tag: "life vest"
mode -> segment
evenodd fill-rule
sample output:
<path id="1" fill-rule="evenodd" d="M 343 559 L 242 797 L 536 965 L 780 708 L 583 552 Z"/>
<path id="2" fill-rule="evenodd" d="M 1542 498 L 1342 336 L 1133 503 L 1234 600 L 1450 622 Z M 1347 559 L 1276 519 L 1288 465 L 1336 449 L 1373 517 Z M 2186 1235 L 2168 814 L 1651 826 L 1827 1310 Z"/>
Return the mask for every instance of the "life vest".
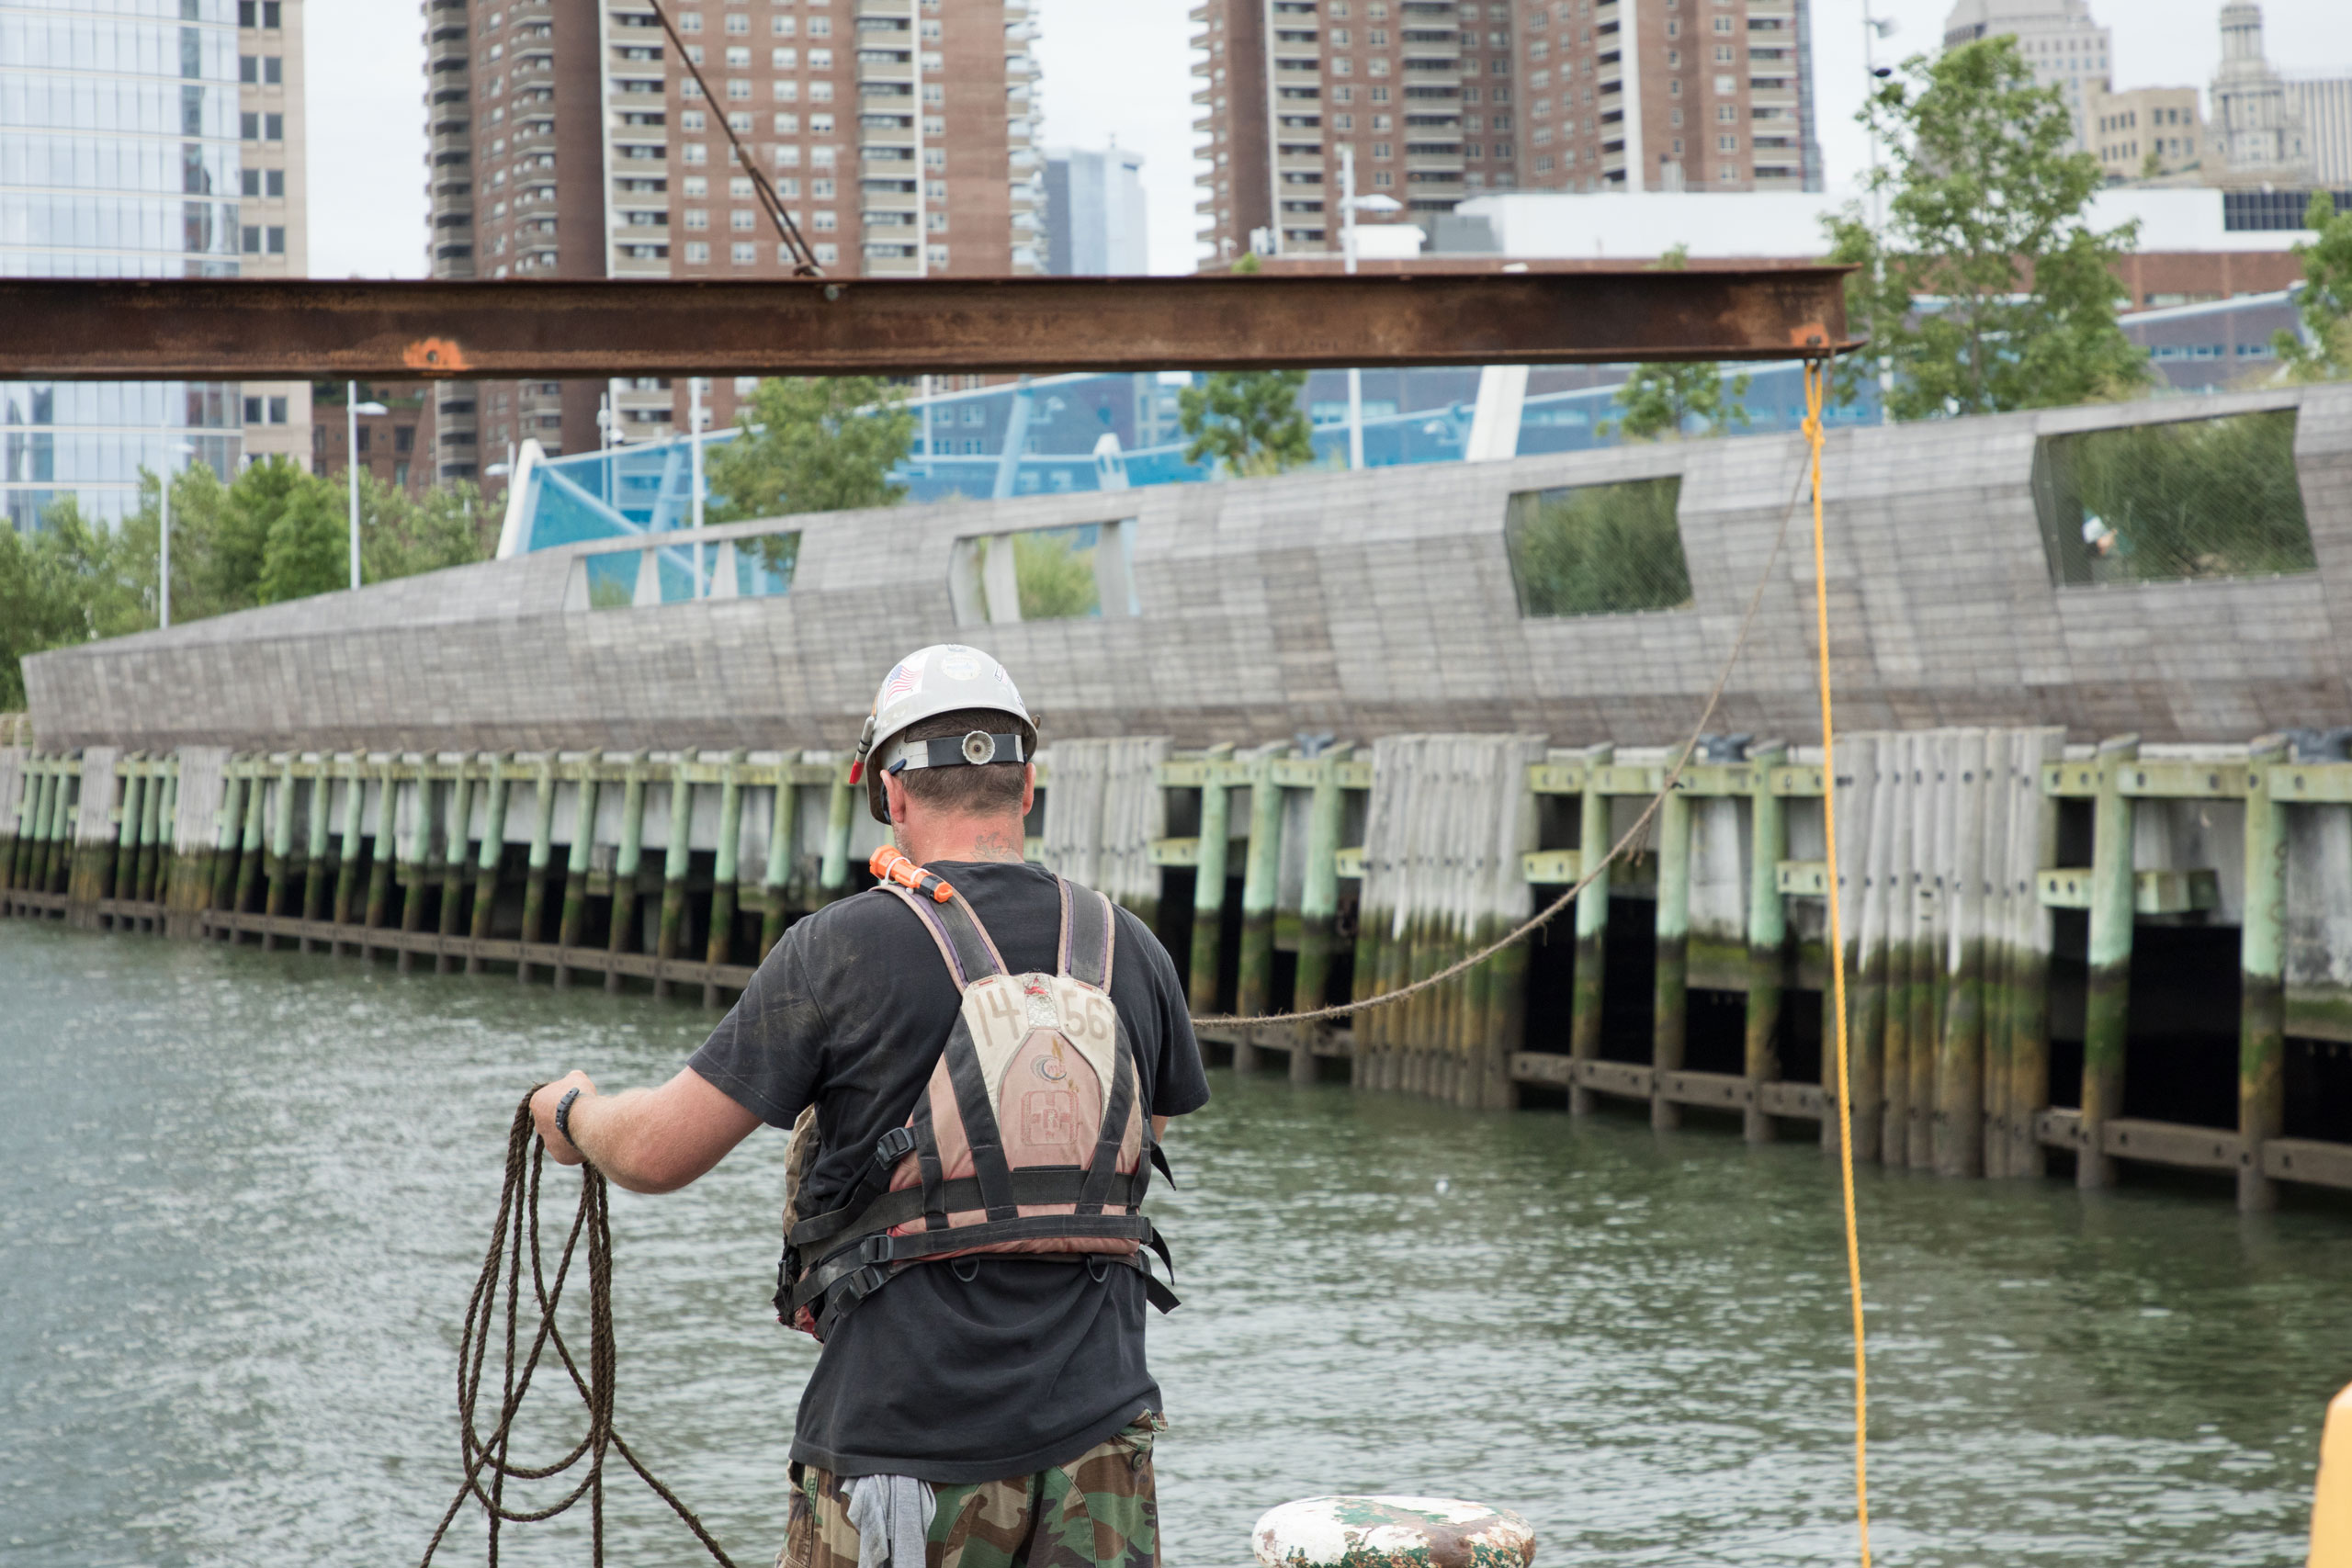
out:
<path id="1" fill-rule="evenodd" d="M 896 897 L 925 925 L 961 995 L 960 1008 L 921 1098 L 904 1124 L 886 1132 L 842 1206 L 813 1217 L 800 1214 L 801 1180 L 817 1157 L 813 1106 L 797 1120 L 788 1162 L 784 1247 L 775 1302 L 779 1321 L 821 1338 L 861 1302 L 911 1265 L 993 1254 L 1066 1258 L 1094 1269 L 1130 1266 L 1143 1274 L 1151 1302 L 1164 1313 L 1178 1303 L 1141 1258 L 1146 1246 L 1169 1261 L 1166 1246 L 1140 1208 L 1154 1166 L 1168 1169 L 1142 1101 L 1134 1048 L 1108 991 L 1117 927 L 1108 898 L 1057 877 L 1061 908 L 1056 972 L 1011 975 L 969 903 L 940 883 L 930 898 L 890 882 L 875 890 Z"/>

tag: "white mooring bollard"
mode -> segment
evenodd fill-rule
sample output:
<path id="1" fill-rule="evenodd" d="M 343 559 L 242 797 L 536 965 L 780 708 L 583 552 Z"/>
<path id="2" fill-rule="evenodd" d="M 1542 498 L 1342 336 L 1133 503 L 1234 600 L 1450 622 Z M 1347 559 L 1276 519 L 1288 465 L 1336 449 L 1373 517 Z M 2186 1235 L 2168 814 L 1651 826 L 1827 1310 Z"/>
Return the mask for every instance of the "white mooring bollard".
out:
<path id="1" fill-rule="evenodd" d="M 1459 1499 L 1398 1495 L 1333 1495 L 1294 1501 L 1267 1511 L 1253 1527 L 1252 1540 L 1257 1562 L 1268 1568 L 1524 1568 L 1534 1560 L 1535 1538 L 1531 1526 L 1517 1514 Z"/>

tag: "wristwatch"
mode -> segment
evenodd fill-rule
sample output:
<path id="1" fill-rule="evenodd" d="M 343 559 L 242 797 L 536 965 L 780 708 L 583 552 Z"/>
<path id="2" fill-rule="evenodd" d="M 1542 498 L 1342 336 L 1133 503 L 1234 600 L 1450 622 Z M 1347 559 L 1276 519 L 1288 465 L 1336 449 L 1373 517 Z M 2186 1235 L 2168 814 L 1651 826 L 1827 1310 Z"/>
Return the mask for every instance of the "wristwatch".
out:
<path id="1" fill-rule="evenodd" d="M 569 1128 L 569 1116 L 574 1103 L 582 1092 L 579 1087 L 569 1089 L 560 1099 L 553 1118 L 558 1132 L 578 1153 L 579 1147 Z"/>

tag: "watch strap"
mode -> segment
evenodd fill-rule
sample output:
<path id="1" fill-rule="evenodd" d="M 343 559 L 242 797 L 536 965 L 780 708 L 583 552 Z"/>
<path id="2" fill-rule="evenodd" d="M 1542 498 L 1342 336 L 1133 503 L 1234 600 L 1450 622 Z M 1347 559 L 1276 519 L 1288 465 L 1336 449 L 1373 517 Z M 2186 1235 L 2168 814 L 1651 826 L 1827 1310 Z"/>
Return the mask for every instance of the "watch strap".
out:
<path id="1" fill-rule="evenodd" d="M 569 1128 L 569 1117 L 573 1105 L 582 1094 L 582 1089 L 574 1086 L 560 1098 L 553 1118 L 558 1133 L 578 1152 L 579 1147 Z"/>

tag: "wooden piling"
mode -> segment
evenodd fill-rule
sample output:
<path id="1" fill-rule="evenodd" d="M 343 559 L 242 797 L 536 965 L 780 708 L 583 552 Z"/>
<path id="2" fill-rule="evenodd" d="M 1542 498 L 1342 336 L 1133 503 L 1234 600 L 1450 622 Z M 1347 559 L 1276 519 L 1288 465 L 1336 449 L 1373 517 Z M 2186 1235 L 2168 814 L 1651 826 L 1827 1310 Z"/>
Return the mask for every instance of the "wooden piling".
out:
<path id="1" fill-rule="evenodd" d="M 406 935 L 420 931 L 430 874 L 429 863 L 435 786 L 425 772 L 431 759 L 425 757 L 419 761 L 407 853 L 400 861 L 396 876 L 402 886 L 401 930 Z M 397 972 L 406 974 L 413 969 L 414 951 L 403 943 L 395 961 Z"/>
<path id="2" fill-rule="evenodd" d="M 283 915 L 288 888 L 289 864 L 292 848 L 293 809 L 295 792 L 295 759 L 289 756 L 281 767 L 274 795 L 269 798 L 262 870 L 266 917 L 275 919 Z M 276 946 L 275 931 L 264 931 L 261 944 L 265 952 Z"/>
<path id="3" fill-rule="evenodd" d="M 1935 1109 L 1935 1077 L 1938 1026 L 1938 976 L 1941 967 L 1938 917 L 1937 735 L 1933 732 L 1911 736 L 1911 826 L 1909 893 L 1912 908 L 1908 1023 L 1909 1103 L 1906 1122 L 1905 1162 L 1910 1168 L 1932 1169 L 1932 1120 Z"/>
<path id="4" fill-rule="evenodd" d="M 1339 895 L 1338 859 L 1343 807 L 1339 769 L 1350 750 L 1343 745 L 1319 757 L 1309 806 L 1300 919 L 1299 947 L 1292 1009 L 1295 1013 L 1317 1010 L 1326 1005 L 1336 938 Z M 1289 1077 L 1294 1083 L 1311 1084 L 1317 1076 L 1312 1040 L 1329 1032 L 1324 1025 L 1306 1025 L 1296 1031 L 1292 1048 Z"/>
<path id="5" fill-rule="evenodd" d="M 542 942 L 548 878 L 550 867 L 556 785 L 554 752 L 541 755 L 535 781 L 534 824 L 528 854 L 518 942 L 526 947 Z M 526 956 L 516 962 L 517 984 L 527 984 L 534 967 Z"/>
<path id="6" fill-rule="evenodd" d="M 483 833 L 475 865 L 476 874 L 469 932 L 472 944 L 466 958 L 465 972 L 473 976 L 483 972 L 480 944 L 491 939 L 494 926 L 497 886 L 504 852 L 505 822 L 510 798 L 509 757 L 492 756 L 486 785 Z"/>
<path id="7" fill-rule="evenodd" d="M 365 840 L 363 837 L 365 793 L 362 754 L 356 750 L 350 759 L 337 767 L 345 787 L 340 831 L 340 848 L 332 904 L 332 923 L 339 930 L 354 923 L 355 904 L 360 899 L 359 875 Z M 340 952 L 343 945 L 340 940 L 330 944 L 332 951 Z"/>
<path id="8" fill-rule="evenodd" d="M 326 915 L 328 860 L 331 839 L 333 780 L 324 758 L 308 780 L 308 806 L 301 918 L 306 924 L 321 921 Z M 300 939 L 300 951 L 306 953 L 312 951 L 312 940 L 306 934 Z"/>
<path id="9" fill-rule="evenodd" d="M 1580 874 L 1589 879 L 1577 898 L 1570 1025 L 1570 1055 L 1579 1063 L 1599 1058 L 1605 986 L 1604 966 L 1611 868 L 1603 862 L 1611 848 L 1611 815 L 1609 799 L 1600 790 L 1600 770 L 1614 762 L 1614 746 L 1604 744 L 1589 748 L 1585 754 L 1586 780 L 1581 799 L 1579 839 Z M 1594 1103 L 1592 1091 L 1579 1082 L 1570 1089 L 1570 1110 L 1573 1114 L 1589 1114 Z"/>
<path id="10" fill-rule="evenodd" d="M 148 765 L 143 754 L 134 753 L 127 761 L 121 785 L 119 818 L 113 863 L 106 897 L 128 903 L 135 898 L 140 822 L 149 788 Z M 113 922 L 114 930 L 129 929 L 130 917 L 119 917 Z"/>
<path id="11" fill-rule="evenodd" d="M 1748 1143 L 1769 1142 L 1774 1135 L 1774 1119 L 1761 1107 L 1762 1085 L 1779 1080 L 1781 1075 L 1779 1041 L 1788 955 L 1786 906 L 1779 886 L 1779 863 L 1788 856 L 1786 807 L 1772 787 L 1771 770 L 1785 763 L 1788 750 L 1782 742 L 1770 742 L 1750 750 L 1752 772 L 1749 798 L 1750 857 L 1747 915 L 1747 971 L 1743 1071 L 1748 1086 L 1742 1129 Z"/>
<path id="12" fill-rule="evenodd" d="M 763 963 L 786 929 L 787 891 L 792 874 L 797 833 L 797 792 L 788 759 L 779 772 L 772 809 L 762 883 L 763 908 L 759 957 Z"/>
<path id="13" fill-rule="evenodd" d="M 2121 790 L 2123 768 L 2138 758 L 2138 737 L 2127 736 L 2103 741 L 2099 747 L 2088 924 L 2088 980 L 2086 1009 L 2077 1183 L 2086 1189 L 2112 1186 L 2116 1179 L 2115 1160 L 2103 1147 L 2105 1123 L 2121 1114 L 2126 1066 L 2130 969 L 2135 912 L 2133 858 L 2134 800 Z"/>
<path id="14" fill-rule="evenodd" d="M 470 758 L 459 760 L 451 785 L 449 812 L 445 831 L 440 874 L 442 892 L 436 924 L 437 935 L 444 939 L 458 937 L 464 928 L 465 893 L 472 865 L 470 851 L 473 806 L 473 769 Z M 435 974 L 446 974 L 453 968 L 453 957 L 446 939 L 435 953 Z"/>
<path id="15" fill-rule="evenodd" d="M 1210 748 L 1204 760 L 1188 986 L 1189 1004 L 1194 1014 L 1212 1014 L 1218 1010 L 1222 928 L 1230 840 L 1230 788 L 1222 776 L 1235 750 L 1229 742 Z"/>
<path id="16" fill-rule="evenodd" d="M 1670 1130 L 1681 1125 L 1680 1105 L 1667 1097 L 1667 1076 L 1683 1070 L 1687 1038 L 1687 989 L 1690 886 L 1690 804 L 1679 786 L 1667 793 L 1657 818 L 1657 892 L 1655 914 L 1654 1008 L 1651 1122 L 1655 1129 Z"/>
<path id="17" fill-rule="evenodd" d="M 258 757 L 246 765 L 249 784 L 245 797 L 245 814 L 238 857 L 236 877 L 231 908 L 236 913 L 251 912 L 262 879 L 267 829 L 266 811 L 267 781 L 262 771 L 266 761 Z M 233 930 L 227 934 L 232 942 L 236 938 Z"/>
<path id="18" fill-rule="evenodd" d="M 731 946 L 738 898 L 737 886 L 741 855 L 742 790 L 738 773 L 745 754 L 740 750 L 729 752 L 722 765 L 718 836 L 715 856 L 712 897 L 704 962 L 715 967 L 731 962 Z M 703 988 L 703 1006 L 709 1008 L 718 1005 L 720 988 L 716 980 L 707 980 Z"/>
<path id="19" fill-rule="evenodd" d="M 854 759 L 845 755 L 837 761 L 829 798 L 828 818 L 820 867 L 819 887 L 820 902 L 829 902 L 845 895 L 849 886 L 849 854 L 854 810 L 864 803 L 865 786 L 862 781 L 854 786 L 849 780 Z"/>
<path id="20" fill-rule="evenodd" d="M 1984 965 L 1984 862 L 1985 851 L 1987 736 L 1982 729 L 1965 729 L 1953 736 L 1951 811 L 1956 854 L 1950 868 L 1946 967 L 1949 979 L 1939 1061 L 1937 1169 L 1946 1177 L 1978 1177 L 1983 1175 Z"/>
<path id="21" fill-rule="evenodd" d="M 2286 930 L 2285 897 L 2288 842 L 2285 807 L 2271 795 L 2270 771 L 2290 761 L 2290 750 L 2283 736 L 2259 738 L 2249 749 L 2245 778 L 2244 915 L 2241 930 L 2241 998 L 2238 1123 L 2242 1145 L 2236 1179 L 2239 1208 L 2255 1213 L 2277 1207 L 2276 1184 L 2265 1170 L 2264 1144 L 2283 1134 L 2285 1103 L 2283 1060 L 2285 1010 L 2284 952 Z"/>
<path id="22" fill-rule="evenodd" d="M 1869 1158 L 1879 1113 L 1875 1065 L 1864 1061 L 1854 1022 L 1859 995 L 1853 980 L 1861 971 L 1862 900 L 1868 846 L 1874 833 L 1875 770 L 1878 740 L 1874 734 L 1859 733 L 1838 739 L 1834 754 L 1824 758 L 1823 785 L 1826 812 L 1834 803 L 1839 840 L 1838 879 L 1826 890 L 1837 901 L 1837 928 L 1848 985 L 1844 999 L 1848 1067 L 1841 1106 L 1837 1059 L 1838 1031 L 1840 1025 L 1835 985 L 1826 976 L 1823 989 L 1821 1086 L 1825 1111 L 1819 1126 L 1823 1150 L 1835 1151 L 1840 1139 L 1851 1139 L 1856 1158 Z M 1830 939 L 1829 922 L 1825 919 L 1825 950 Z"/>
<path id="23" fill-rule="evenodd" d="M 59 848 L 72 784 L 63 757 L 56 759 L 47 778 L 41 806 L 41 817 L 31 889 L 44 894 L 51 891 L 53 875 L 60 860 Z"/>
<path id="24" fill-rule="evenodd" d="M 598 805 L 599 783 L 594 773 L 594 757 L 583 767 L 577 788 L 577 799 L 571 840 L 568 847 L 566 885 L 560 918 L 557 942 L 560 954 L 580 947 L 584 928 L 587 904 L 586 880 L 592 864 Z M 570 984 L 570 966 L 560 958 L 553 967 L 552 985 L 562 989 Z"/>
<path id="25" fill-rule="evenodd" d="M 658 960 L 666 964 L 676 957 L 683 936 L 686 912 L 686 883 L 691 865 L 691 829 L 694 787 L 689 777 L 690 756 L 681 752 L 674 763 L 668 791 L 668 827 L 665 842 L 662 897 L 658 918 L 655 952 Z M 666 975 L 657 974 L 653 987 L 656 998 L 668 998 L 673 989 Z"/>
<path id="26" fill-rule="evenodd" d="M 1272 1011 L 1272 976 L 1274 950 L 1274 918 L 1279 879 L 1283 792 L 1273 778 L 1273 763 L 1288 749 L 1278 746 L 1266 749 L 1252 762 L 1250 773 L 1251 794 L 1250 833 L 1245 862 L 1240 954 L 1238 958 L 1238 1012 L 1243 1016 L 1264 1016 Z M 1233 1066 L 1238 1073 L 1254 1072 L 1260 1065 L 1261 1047 L 1247 1036 L 1234 1046 Z"/>
<path id="27" fill-rule="evenodd" d="M 372 859 L 362 928 L 368 931 L 383 928 L 389 916 L 390 897 L 399 856 L 396 826 L 397 783 L 396 758 L 388 759 L 381 768 L 377 823 L 372 840 Z M 358 949 L 364 958 L 372 952 L 371 946 L 363 936 Z"/>
<path id="28" fill-rule="evenodd" d="M 607 947 L 608 954 L 616 956 L 631 949 L 641 855 L 646 785 L 645 752 L 631 755 L 625 777 L 621 835 L 611 880 L 610 921 Z M 609 994 L 621 991 L 623 976 L 616 965 L 605 969 L 605 988 Z"/>
<path id="29" fill-rule="evenodd" d="M 2014 778 L 2024 738 L 2020 731 L 2003 729 L 1989 733 L 1985 774 L 1985 818 L 1983 1006 L 1984 1024 L 1982 1174 L 1987 1178 L 2003 1177 L 2009 1151 L 2007 1128 L 2013 1011 L 2008 997 L 2014 956 L 2013 872 L 2017 832 Z"/>
<path id="30" fill-rule="evenodd" d="M 183 866 L 176 848 L 181 766 L 180 757 L 174 755 L 164 762 L 161 799 L 153 816 L 153 834 L 141 833 L 152 840 L 153 853 L 142 844 L 141 880 L 141 897 L 162 910 L 178 897 Z M 161 931 L 166 928 L 159 917 L 153 929 Z"/>
<path id="31" fill-rule="evenodd" d="M 15 831 L 0 859 L 0 886 L 11 890 L 29 887 L 33 846 L 38 828 L 40 797 L 44 777 L 39 758 L 28 752 L 18 765 L 18 794 Z"/>
<path id="32" fill-rule="evenodd" d="M 2037 1118 L 2050 1102 L 2048 972 L 2052 942 L 2052 913 L 2040 902 L 2036 873 L 2056 863 L 2060 816 L 2057 800 L 2044 791 L 2041 781 L 2044 765 L 2063 759 L 2064 731 L 2040 728 L 2026 733 L 2017 807 L 2026 814 L 2018 837 L 2018 865 L 2013 890 L 2018 928 L 2010 988 L 2010 1155 L 2007 1169 L 2014 1176 L 2041 1176 L 2046 1168 L 2046 1151 L 2038 1135 Z"/>
<path id="33" fill-rule="evenodd" d="M 163 893 L 158 875 L 161 840 L 172 819 L 164 801 L 172 791 L 176 760 L 167 756 L 153 761 L 142 800 L 131 897 L 141 904 L 154 905 L 161 903 Z"/>
<path id="34" fill-rule="evenodd" d="M 1544 761 L 1543 739 L 1528 734 L 1504 743 L 1488 787 L 1495 805 L 1495 848 L 1485 880 L 1487 920 L 1476 940 L 1482 947 L 1503 937 L 1534 912 L 1533 890 L 1525 878 L 1524 859 L 1541 844 L 1538 800 L 1529 786 L 1530 769 Z M 1495 1111 L 1517 1109 L 1520 1095 L 1510 1071 L 1512 1057 L 1526 1047 L 1528 955 L 1531 937 L 1504 947 L 1483 963 L 1485 998 L 1476 1088 L 1476 1108 Z"/>

